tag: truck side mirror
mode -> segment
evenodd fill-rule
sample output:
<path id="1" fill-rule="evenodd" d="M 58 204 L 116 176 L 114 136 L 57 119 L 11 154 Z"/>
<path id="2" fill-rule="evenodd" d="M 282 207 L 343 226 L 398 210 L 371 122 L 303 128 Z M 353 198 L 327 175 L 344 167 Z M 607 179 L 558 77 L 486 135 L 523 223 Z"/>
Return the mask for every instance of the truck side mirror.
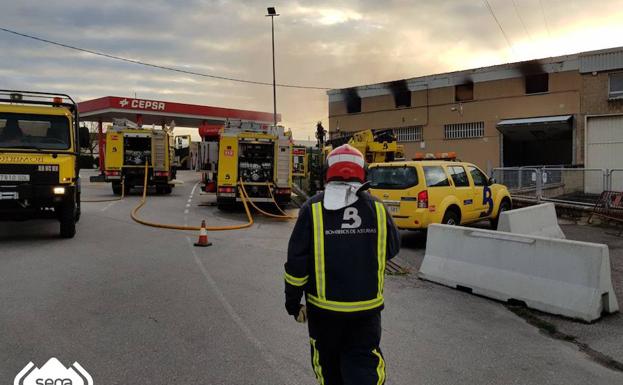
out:
<path id="1" fill-rule="evenodd" d="M 489 186 L 490 186 L 497 183 L 496 179 L 494 177 L 490 177 L 492 178 L 489 178 L 488 182 Z"/>
<path id="2" fill-rule="evenodd" d="M 81 148 L 86 149 L 84 148 L 89 148 L 91 143 L 89 129 L 85 126 L 81 126 L 79 129 L 79 143 Z"/>

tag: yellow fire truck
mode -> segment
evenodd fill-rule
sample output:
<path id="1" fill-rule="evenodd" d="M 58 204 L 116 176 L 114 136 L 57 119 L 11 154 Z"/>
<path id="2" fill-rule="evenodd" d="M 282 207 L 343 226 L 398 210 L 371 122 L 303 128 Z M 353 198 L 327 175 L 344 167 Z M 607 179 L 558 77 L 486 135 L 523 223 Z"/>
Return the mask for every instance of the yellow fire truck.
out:
<path id="1" fill-rule="evenodd" d="M 0 220 L 20 220 L 44 218 L 58 219 L 60 223 L 60 235 L 65 238 L 72 238 L 76 231 L 76 223 L 80 217 L 80 190 L 79 163 L 80 147 L 88 147 L 89 135 L 86 127 L 80 127 L 76 103 L 68 95 L 47 93 L 0 90 Z"/>
<path id="2" fill-rule="evenodd" d="M 274 202 L 281 205 L 289 203 L 291 196 L 292 170 L 291 165 L 291 133 L 285 132 L 283 127 L 279 126 L 275 127 L 256 123 L 233 120 L 227 122 L 218 142 L 218 168 L 216 180 L 217 205 L 219 209 L 228 209 L 241 200 L 240 183 L 243 183 L 250 200 L 254 202 Z"/>
<path id="3" fill-rule="evenodd" d="M 299 188 L 311 195 L 315 194 L 318 190 L 322 190 L 324 185 L 324 173 L 327 167 L 326 158 L 333 149 L 347 143 L 356 148 L 364 155 L 367 164 L 388 162 L 404 160 L 404 146 L 397 143 L 396 137 L 391 129 L 375 131 L 368 129 L 345 136 L 324 141 L 325 132 L 320 134 L 322 138 L 315 147 L 308 147 L 305 151 L 299 148 L 293 149 L 294 167 L 299 166 L 294 175 Z M 305 170 L 301 173 L 300 169 Z"/>
<path id="4" fill-rule="evenodd" d="M 376 163 L 381 163 L 404 160 L 404 146 L 398 144 L 396 136 L 391 129 L 374 131 L 369 129 L 360 131 L 347 136 L 335 138 L 327 141 L 322 150 L 325 159 L 332 150 L 344 144 L 348 144 L 358 149 L 363 154 L 367 164 Z"/>
<path id="5" fill-rule="evenodd" d="M 148 186 L 155 186 L 157 194 L 170 194 L 174 186 L 172 182 L 176 175 L 176 171 L 172 164 L 172 160 L 174 152 L 171 133 L 165 129 L 143 129 L 127 119 L 115 119 L 112 127 L 108 128 L 106 134 L 105 180 L 112 183 L 113 194 L 121 195 L 123 186 L 127 193 L 133 186 L 143 186 L 145 175 L 145 164 L 148 163 Z"/>
<path id="6" fill-rule="evenodd" d="M 397 160 L 404 160 L 404 147 L 398 144 L 395 136 L 391 130 L 385 130 L 374 132 L 368 129 L 354 134 L 348 143 L 359 150 L 365 157 L 366 163 L 380 163 L 389 162 Z"/>

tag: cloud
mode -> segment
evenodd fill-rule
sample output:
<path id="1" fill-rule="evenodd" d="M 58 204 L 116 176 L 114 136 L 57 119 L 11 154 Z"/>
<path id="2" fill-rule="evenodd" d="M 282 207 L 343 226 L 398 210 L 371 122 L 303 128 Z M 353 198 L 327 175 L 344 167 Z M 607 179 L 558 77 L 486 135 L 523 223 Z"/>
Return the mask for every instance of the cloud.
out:
<path id="1" fill-rule="evenodd" d="M 395 0 L 289 1 L 277 0 L 272 3 L 281 15 L 275 19 L 277 82 L 338 88 L 489 65 L 512 61 L 623 45 L 623 10 L 620 0 L 603 0 L 596 8 L 590 0 L 543 0 L 543 11 L 538 0 L 516 1 L 527 32 L 522 27 L 511 1 L 489 0 L 510 41 L 510 49 L 482 1 L 446 0 Z M 268 82 L 272 81 L 271 34 L 265 7 L 252 0 L 133 0 L 57 0 L 53 2 L 1 0 L 0 26 L 82 47 L 160 64 L 202 72 Z M 140 97 L 272 112 L 272 88 L 263 86 L 241 84 L 168 72 L 110 60 L 0 33 L 0 51 L 4 53 L 0 70 L 0 86 L 23 89 L 62 91 L 83 99 L 108 95 L 133 96 L 135 92 Z M 298 138 L 312 137 L 316 120 L 327 120 L 327 98 L 324 91 L 277 89 L 278 110 Z"/>
<path id="2" fill-rule="evenodd" d="M 313 25 L 318 25 L 331 26 L 337 24 L 346 23 L 352 21 L 359 21 L 363 19 L 363 15 L 355 10 L 346 8 L 316 7 L 299 6 L 293 10 L 293 15 L 301 17 L 304 22 Z"/>

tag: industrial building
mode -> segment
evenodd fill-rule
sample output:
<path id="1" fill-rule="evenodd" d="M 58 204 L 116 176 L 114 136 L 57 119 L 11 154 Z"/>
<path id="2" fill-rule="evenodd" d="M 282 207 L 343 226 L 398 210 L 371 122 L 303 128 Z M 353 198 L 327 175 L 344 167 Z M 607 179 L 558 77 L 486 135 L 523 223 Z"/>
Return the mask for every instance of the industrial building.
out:
<path id="1" fill-rule="evenodd" d="M 623 47 L 617 48 L 426 76 L 328 91 L 329 101 L 329 134 L 334 138 L 365 129 L 393 129 L 398 139 L 405 147 L 405 155 L 408 160 L 420 152 L 428 153 L 455 151 L 461 159 L 475 163 L 484 168 L 536 165 L 573 165 L 591 168 L 614 168 L 623 164 Z"/>

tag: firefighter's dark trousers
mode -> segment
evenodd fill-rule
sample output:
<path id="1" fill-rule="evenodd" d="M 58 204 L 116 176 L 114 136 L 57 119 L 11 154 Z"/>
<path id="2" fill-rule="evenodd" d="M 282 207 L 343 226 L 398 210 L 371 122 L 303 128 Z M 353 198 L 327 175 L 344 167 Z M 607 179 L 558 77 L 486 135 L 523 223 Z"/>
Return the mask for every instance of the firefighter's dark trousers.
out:
<path id="1" fill-rule="evenodd" d="M 344 315 L 334 315 L 330 313 L 315 311 L 309 308 L 308 317 L 308 322 L 310 338 L 312 367 L 320 385 L 382 385 L 385 381 L 385 363 L 379 346 L 381 337 L 381 317 L 380 312 L 359 316 L 344 317 Z"/>

